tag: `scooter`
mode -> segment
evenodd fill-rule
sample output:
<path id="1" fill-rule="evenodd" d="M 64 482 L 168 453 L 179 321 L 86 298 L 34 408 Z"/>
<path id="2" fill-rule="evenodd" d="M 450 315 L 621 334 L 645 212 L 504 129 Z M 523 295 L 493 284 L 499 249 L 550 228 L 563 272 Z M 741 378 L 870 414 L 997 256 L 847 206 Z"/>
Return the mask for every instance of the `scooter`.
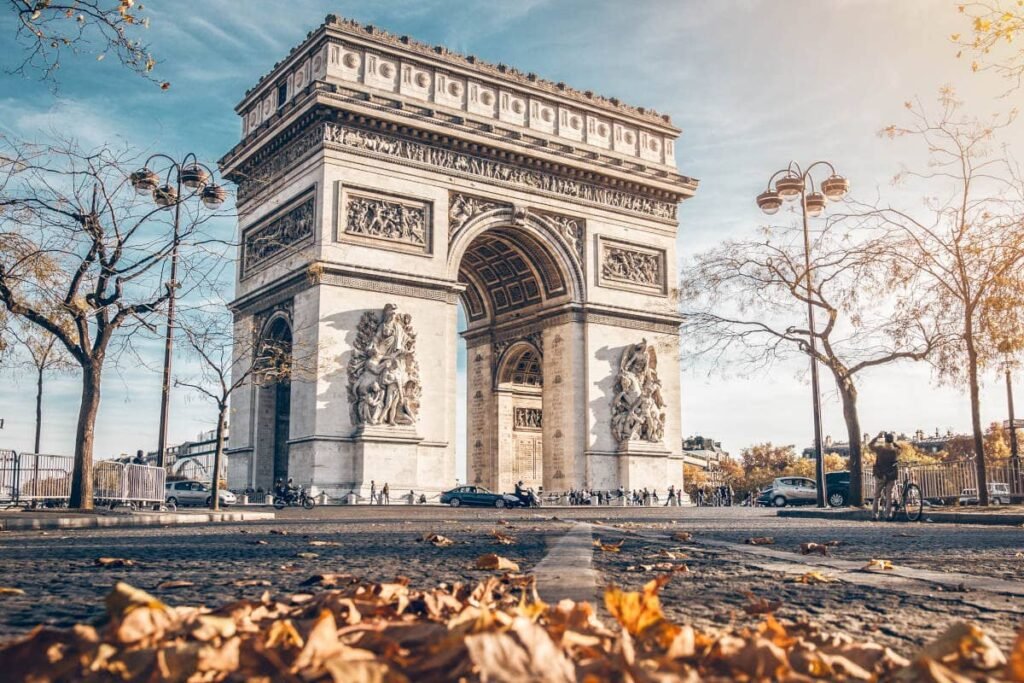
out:
<path id="1" fill-rule="evenodd" d="M 530 508 L 531 507 L 541 507 L 541 501 L 534 492 L 533 489 L 527 489 L 515 495 L 519 500 L 522 507 Z"/>
<path id="2" fill-rule="evenodd" d="M 305 492 L 304 487 L 299 487 L 298 491 L 287 491 L 282 495 L 275 496 L 273 504 L 276 509 L 280 510 L 287 506 L 302 507 L 307 510 L 313 509 L 315 505 L 315 500 Z"/>

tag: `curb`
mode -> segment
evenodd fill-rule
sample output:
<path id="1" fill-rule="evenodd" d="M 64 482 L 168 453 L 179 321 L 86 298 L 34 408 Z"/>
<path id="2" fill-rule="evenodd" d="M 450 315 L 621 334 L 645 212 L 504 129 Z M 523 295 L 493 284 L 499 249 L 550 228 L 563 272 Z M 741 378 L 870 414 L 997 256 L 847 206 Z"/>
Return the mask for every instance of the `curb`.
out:
<path id="1" fill-rule="evenodd" d="M 276 516 L 273 512 L 233 512 L 211 513 L 160 513 L 101 516 L 97 515 L 40 517 L 0 519 L 0 531 L 60 529 L 84 529 L 118 527 L 139 527 L 257 521 L 275 520 Z"/>
<path id="2" fill-rule="evenodd" d="M 972 525 L 994 525 L 1017 526 L 1024 525 L 1024 514 L 937 512 L 930 512 L 926 510 L 923 514 L 923 521 L 928 522 Z M 828 519 L 850 521 L 872 521 L 871 511 L 865 510 L 822 511 L 817 510 L 781 509 L 776 512 L 778 517 Z"/>

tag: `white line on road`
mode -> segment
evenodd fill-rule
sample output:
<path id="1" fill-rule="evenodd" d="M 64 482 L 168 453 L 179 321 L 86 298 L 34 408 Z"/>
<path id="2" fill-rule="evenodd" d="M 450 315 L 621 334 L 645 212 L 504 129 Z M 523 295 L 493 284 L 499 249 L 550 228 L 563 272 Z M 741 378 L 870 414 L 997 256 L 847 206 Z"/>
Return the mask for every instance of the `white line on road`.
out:
<path id="1" fill-rule="evenodd" d="M 567 533 L 556 541 L 542 560 L 535 566 L 533 573 L 536 578 L 538 594 L 545 601 L 551 603 L 564 599 L 593 602 L 597 599 L 598 573 L 592 566 L 593 553 L 592 526 L 586 523 L 576 523 Z"/>

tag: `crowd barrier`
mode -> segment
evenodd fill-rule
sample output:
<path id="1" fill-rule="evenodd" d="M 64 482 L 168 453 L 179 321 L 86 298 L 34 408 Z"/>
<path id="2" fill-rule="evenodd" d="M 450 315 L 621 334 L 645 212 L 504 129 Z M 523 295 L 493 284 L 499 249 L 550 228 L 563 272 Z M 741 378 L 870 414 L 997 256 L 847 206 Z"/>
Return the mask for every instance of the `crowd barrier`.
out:
<path id="1" fill-rule="evenodd" d="M 941 501 L 948 504 L 956 502 L 965 490 L 973 489 L 977 496 L 977 471 L 975 461 L 966 459 L 942 463 L 900 466 L 898 480 L 900 485 L 909 480 L 921 488 L 923 498 L 932 501 Z M 989 485 L 1006 484 L 1014 498 L 1024 496 L 1024 480 L 1020 467 L 1015 467 L 1011 461 L 1005 460 L 986 465 L 986 478 Z M 875 493 L 875 481 L 869 466 L 864 473 L 863 485 L 864 497 L 873 500 Z"/>
<path id="2" fill-rule="evenodd" d="M 70 500 L 73 457 L 69 456 L 17 452 L 10 450 L 0 450 L 0 503 L 9 506 L 66 506 Z M 164 502 L 166 473 L 162 468 L 111 461 L 99 461 L 93 466 L 94 501 L 101 505 L 158 505 Z"/>

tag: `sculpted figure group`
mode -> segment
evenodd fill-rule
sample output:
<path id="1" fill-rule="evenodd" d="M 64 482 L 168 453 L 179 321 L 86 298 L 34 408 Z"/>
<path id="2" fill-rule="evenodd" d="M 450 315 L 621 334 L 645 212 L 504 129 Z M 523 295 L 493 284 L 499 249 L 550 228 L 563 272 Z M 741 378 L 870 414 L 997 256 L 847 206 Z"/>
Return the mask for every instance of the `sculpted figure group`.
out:
<path id="1" fill-rule="evenodd" d="M 657 364 L 655 349 L 644 340 L 639 343 L 629 346 L 623 352 L 612 407 L 611 428 L 615 438 L 621 445 L 635 439 L 659 444 L 663 439 L 666 414 L 664 401 L 661 394 L 661 384 L 656 372 Z"/>
<path id="2" fill-rule="evenodd" d="M 361 425 L 411 425 L 415 422 L 421 389 L 417 362 L 415 356 L 415 336 L 411 326 L 411 315 L 399 313 L 395 304 L 386 304 L 380 317 L 373 311 L 364 312 L 359 324 L 354 354 L 348 366 L 349 384 L 349 397 L 355 423 Z"/>

